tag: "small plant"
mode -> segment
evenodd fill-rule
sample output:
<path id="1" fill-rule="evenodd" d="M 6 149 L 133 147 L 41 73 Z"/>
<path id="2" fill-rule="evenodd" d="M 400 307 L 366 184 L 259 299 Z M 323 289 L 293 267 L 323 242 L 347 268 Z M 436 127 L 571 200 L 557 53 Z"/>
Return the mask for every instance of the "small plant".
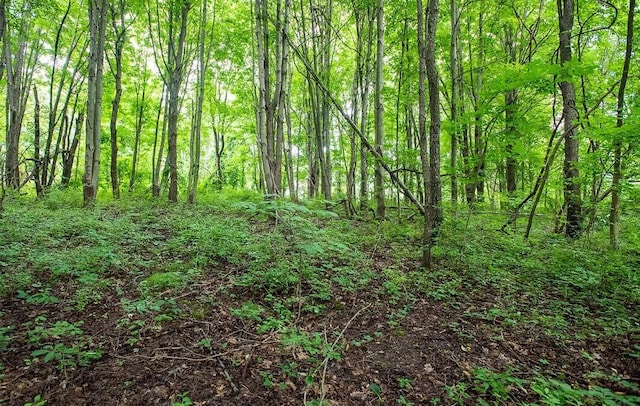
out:
<path id="1" fill-rule="evenodd" d="M 158 272 L 151 275 L 141 282 L 140 285 L 141 290 L 146 293 L 157 293 L 166 290 L 180 288 L 184 286 L 188 278 L 184 275 L 178 272 Z"/>
<path id="2" fill-rule="evenodd" d="M 270 373 L 264 371 L 260 371 L 260 376 L 262 377 L 263 381 L 263 386 L 269 389 L 271 389 L 275 387 L 274 380 L 275 382 L 274 376 Z"/>
<path id="3" fill-rule="evenodd" d="M 91 361 L 99 359 L 102 357 L 102 351 L 98 349 L 86 351 L 82 349 L 85 345 L 82 345 L 69 347 L 62 343 L 58 343 L 54 345 L 46 345 L 39 349 L 35 350 L 31 353 L 31 356 L 36 358 L 42 356 L 45 363 L 54 361 L 57 363 L 56 367 L 61 370 L 67 367 L 85 366 L 89 365 Z"/>
<path id="4" fill-rule="evenodd" d="M 613 392 L 609 389 L 596 386 L 591 387 L 588 389 L 576 388 L 565 382 L 550 378 L 538 377 L 531 385 L 531 389 L 540 396 L 540 400 L 543 405 L 553 406 L 572 405 L 598 404 L 609 405 L 620 405 L 631 406 L 640 404 L 640 396 L 626 395 Z"/>
<path id="5" fill-rule="evenodd" d="M 481 395 L 488 395 L 493 397 L 499 402 L 505 402 L 509 400 L 509 394 L 514 388 L 518 388 L 524 390 L 523 386 L 526 382 L 525 380 L 512 376 L 511 371 L 506 371 L 502 373 L 497 373 L 484 368 L 474 370 L 474 391 Z"/>
<path id="6" fill-rule="evenodd" d="M 46 400 L 41 397 L 41 395 L 36 395 L 33 399 L 33 400 L 34 401 L 25 403 L 24 406 L 45 406 L 47 402 Z"/>
<path id="7" fill-rule="evenodd" d="M 34 293 L 29 292 L 27 291 L 19 290 L 17 297 L 20 299 L 24 299 L 27 303 L 32 304 L 55 304 L 59 302 L 59 299 L 51 294 L 51 288 L 47 287 L 48 288 L 41 289 L 42 285 L 40 283 L 36 283 L 32 285 L 32 287 L 40 290 Z"/>
<path id="8" fill-rule="evenodd" d="M 185 391 L 180 394 L 179 395 L 180 400 L 172 403 L 172 406 L 192 406 L 193 404 L 189 396 L 188 397 L 188 392 Z"/>
<path id="9" fill-rule="evenodd" d="M 198 341 L 197 345 L 198 345 L 208 350 L 211 350 L 212 346 L 212 339 L 210 338 L 204 338 L 199 341 Z"/>
<path id="10" fill-rule="evenodd" d="M 382 398 L 382 389 L 380 385 L 374 382 L 373 382 L 369 384 L 369 389 L 381 402 Z"/>
<path id="11" fill-rule="evenodd" d="M 395 402 L 401 405 L 408 406 L 413 406 L 413 403 L 408 401 L 404 396 L 400 396 Z"/>
<path id="12" fill-rule="evenodd" d="M 238 317 L 250 320 L 258 321 L 258 322 L 262 321 L 261 315 L 264 313 L 265 309 L 261 306 L 251 301 L 250 301 L 243 304 L 240 308 L 231 310 L 231 314 Z"/>
<path id="13" fill-rule="evenodd" d="M 455 404 L 464 405 L 466 401 L 470 396 L 467 390 L 468 390 L 466 383 L 460 382 L 452 386 L 447 386 L 445 387 L 447 394 L 447 398 L 451 401 L 457 403 Z"/>
<path id="14" fill-rule="evenodd" d="M 9 343 L 12 339 L 12 337 L 7 333 L 10 333 L 13 329 L 14 331 L 14 326 L 8 326 L 6 327 L 0 327 L 0 351 L 4 351 L 6 350 Z"/>
<path id="15" fill-rule="evenodd" d="M 400 377 L 399 379 L 398 377 L 398 382 L 400 389 L 405 390 L 409 390 L 412 388 L 411 381 L 409 378 L 404 377 Z"/>

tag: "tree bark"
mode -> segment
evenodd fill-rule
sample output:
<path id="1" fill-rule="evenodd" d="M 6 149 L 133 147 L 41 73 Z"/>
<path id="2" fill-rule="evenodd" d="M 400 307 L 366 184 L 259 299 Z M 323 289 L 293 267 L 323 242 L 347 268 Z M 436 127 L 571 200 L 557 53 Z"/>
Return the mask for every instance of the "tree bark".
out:
<path id="1" fill-rule="evenodd" d="M 107 8 L 107 0 L 89 0 L 90 47 L 88 85 L 87 106 L 86 140 L 85 151 L 85 165 L 83 179 L 83 196 L 84 206 L 94 205 L 97 196 L 100 164 L 101 119 L 103 84 L 103 66 Z"/>
<path id="2" fill-rule="evenodd" d="M 195 117 L 193 122 L 191 131 L 192 133 L 190 145 L 190 167 L 188 187 L 188 196 L 187 201 L 191 204 L 195 204 L 199 176 L 201 156 L 201 133 L 206 73 L 209 55 L 206 51 L 205 36 L 207 21 L 207 0 L 204 0 L 202 4 L 202 17 L 199 30 L 199 42 L 198 47 L 199 59 Z"/>
<path id="3" fill-rule="evenodd" d="M 560 82 L 560 87 L 563 99 L 564 153 L 564 163 L 563 167 L 564 179 L 564 193 L 566 208 L 566 237 L 573 239 L 578 238 L 581 233 L 582 207 L 580 191 L 578 164 L 579 154 L 579 145 L 577 135 L 578 131 L 574 124 L 578 119 L 578 115 L 574 85 L 570 78 Z M 571 36 L 574 19 L 574 0 L 557 0 L 559 27 L 560 62 L 563 67 L 572 61 L 572 53 Z"/>
<path id="4" fill-rule="evenodd" d="M 115 36 L 115 40 L 113 44 L 114 61 L 111 65 L 111 71 L 115 81 L 115 93 L 112 102 L 112 106 L 110 122 L 110 144 L 111 148 L 110 167 L 110 172 L 113 199 L 120 199 L 120 193 L 118 163 L 118 117 L 122 92 L 122 76 L 123 72 L 122 63 L 122 56 L 125 43 L 125 39 L 127 28 L 125 21 L 125 0 L 117 0 L 117 9 L 112 0 L 109 4 L 113 33 Z"/>
<path id="5" fill-rule="evenodd" d="M 425 228 L 424 232 L 425 250 L 423 257 L 423 265 L 427 268 L 431 268 L 431 249 L 435 242 L 443 219 L 440 170 L 440 136 L 441 126 L 439 92 L 439 81 L 435 55 L 436 32 L 438 20 L 438 0 L 429 0 L 427 7 L 427 31 L 425 52 L 424 56 L 425 60 L 427 80 L 428 80 L 430 124 L 429 131 L 429 170 L 426 183 L 427 199 Z"/>
<path id="6" fill-rule="evenodd" d="M 461 132 L 461 127 L 459 117 L 459 108 L 458 104 L 462 87 L 462 74 L 460 69 L 459 50 L 460 12 L 457 4 L 457 0 L 450 0 L 451 28 L 450 61 L 451 89 L 451 118 L 453 129 L 451 136 L 450 159 L 451 189 L 451 201 L 455 208 L 458 200 L 458 185 L 457 166 L 458 144 Z"/>
<path id="7" fill-rule="evenodd" d="M 616 250 L 619 246 L 620 203 L 621 185 L 621 181 L 623 176 L 622 169 L 622 140 L 617 137 L 614 142 L 614 152 L 613 175 L 611 191 L 612 196 L 609 219 L 610 237 L 610 246 Z M 619 128 L 624 125 L 624 119 L 625 93 L 630 67 L 631 57 L 633 49 L 634 21 L 634 16 L 636 0 L 629 0 L 629 7 L 627 23 L 627 32 L 625 54 L 622 75 L 618 91 L 617 104 L 617 115 L 616 126 Z"/>
<path id="8" fill-rule="evenodd" d="M 376 70 L 375 105 L 375 148 L 379 155 L 383 157 L 384 131 L 384 108 L 382 100 L 382 92 L 384 84 L 383 72 L 384 60 L 384 0 L 378 0 L 377 11 L 377 47 Z M 385 201 L 385 195 L 383 173 L 383 169 L 381 165 L 381 161 L 376 161 L 375 168 L 375 180 L 374 184 L 376 203 L 376 217 L 379 219 L 384 219 L 386 214 Z"/>

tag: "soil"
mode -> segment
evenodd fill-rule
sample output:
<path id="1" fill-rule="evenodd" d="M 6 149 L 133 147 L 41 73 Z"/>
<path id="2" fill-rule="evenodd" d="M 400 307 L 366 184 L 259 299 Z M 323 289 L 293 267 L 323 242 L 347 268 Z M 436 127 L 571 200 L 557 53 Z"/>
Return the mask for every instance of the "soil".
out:
<path id="1" fill-rule="evenodd" d="M 194 405 L 299 405 L 323 398 L 328 405 L 394 405 L 403 400 L 416 405 L 452 403 L 446 388 L 462 382 L 467 385 L 469 397 L 460 401 L 465 404 L 478 404 L 480 396 L 491 403 L 492 398 L 473 392 L 473 370 L 479 368 L 509 372 L 514 376 L 533 377 L 534 371 L 563 377 L 567 382 L 585 387 L 599 383 L 615 390 L 625 390 L 587 376 L 595 370 L 612 373 L 638 383 L 640 363 L 626 355 L 635 344 L 630 337 L 618 337 L 607 341 L 555 340 L 537 331 L 509 328 L 499 323 L 465 317 L 465 311 L 491 303 L 492 296 L 459 298 L 454 302 L 441 302 L 421 296 L 411 302 L 393 302 L 366 291 L 350 293 L 340 292 L 321 315 L 300 314 L 294 324 L 307 332 L 320 332 L 323 341 L 340 349 L 340 357 L 313 356 L 299 347 L 283 346 L 279 333 L 257 333 L 258 323 L 232 315 L 229 309 L 239 307 L 252 293 L 245 289 L 224 290 L 233 267 L 215 279 L 202 280 L 194 288 L 180 294 L 164 292 L 166 297 L 174 297 L 182 312 L 173 320 L 153 321 L 153 314 L 124 314 L 121 298 L 139 295 L 136 282 L 126 275 L 113 275 L 98 304 L 90 304 L 82 311 L 64 306 L 65 298 L 72 296 L 73 286 L 60 285 L 54 293 L 61 301 L 55 304 L 28 304 L 18 298 L 1 301 L 3 325 L 16 326 L 7 350 L 0 353 L 4 376 L 0 381 L 0 405 L 23 405 L 39 394 L 50 405 L 166 405 L 183 401 L 181 394 L 187 394 Z M 26 365 L 35 347 L 28 339 L 28 325 L 37 315 L 45 315 L 49 324 L 59 320 L 85 321 L 81 327 L 94 345 L 102 348 L 103 356 L 86 366 L 69 366 L 61 370 L 42 360 Z M 536 401 L 534 393 L 526 386 L 510 388 L 510 400 L 499 404 Z M 145 323 L 136 334 L 121 320 L 141 320 Z M 388 315 L 410 305 L 407 315 L 391 323 Z M 307 386 L 306 379 L 315 371 L 313 383 Z M 204 338 L 209 345 L 197 343 Z M 400 385 L 408 377 L 410 384 Z M 591 357 L 583 356 L 587 348 Z"/>

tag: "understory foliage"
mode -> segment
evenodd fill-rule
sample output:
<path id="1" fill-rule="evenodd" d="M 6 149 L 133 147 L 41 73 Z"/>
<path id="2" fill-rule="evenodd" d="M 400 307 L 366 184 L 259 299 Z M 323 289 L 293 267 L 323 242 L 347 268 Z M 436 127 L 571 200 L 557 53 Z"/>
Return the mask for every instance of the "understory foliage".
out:
<path id="1" fill-rule="evenodd" d="M 640 358 L 640 276 L 637 272 L 640 243 L 638 218 L 626 217 L 623 243 L 618 251 L 608 249 L 606 224 L 597 227 L 585 238 L 571 243 L 552 233 L 553 222 L 541 220 L 528 241 L 501 231 L 503 216 L 449 211 L 435 248 L 432 271 L 419 268 L 422 227 L 405 211 L 391 221 L 374 222 L 363 219 L 345 219 L 340 209 L 320 200 L 296 204 L 279 199 L 267 200 L 247 192 L 203 195 L 199 205 L 167 205 L 156 200 L 132 199 L 101 203 L 93 209 L 83 209 L 76 193 L 62 193 L 36 202 L 11 198 L 0 221 L 0 301 L 5 304 L 16 303 L 28 309 L 29 317 L 18 323 L 0 325 L 0 360 L 13 354 L 23 357 L 27 374 L 49 365 L 66 373 L 103 362 L 115 350 L 103 333 L 90 332 L 87 318 L 105 305 L 117 319 L 110 334 L 119 334 L 121 347 L 140 354 L 149 349 L 148 338 L 180 322 L 216 320 L 226 314 L 255 336 L 273 340 L 281 354 L 277 362 L 255 361 L 264 391 L 303 391 L 309 404 L 320 404 L 330 397 L 325 382 L 328 371 L 355 350 L 365 349 L 377 342 L 413 334 L 403 323 L 428 302 L 459 316 L 443 321 L 436 331 L 445 332 L 461 342 L 461 354 L 468 353 L 478 340 L 509 345 L 506 337 L 525 336 L 545 346 L 552 342 L 578 349 L 578 357 L 590 366 L 576 376 L 570 365 L 559 364 L 550 359 L 521 357 L 503 365 L 463 364 L 457 381 L 444 382 L 432 399 L 432 404 L 537 404 L 544 405 L 615 404 L 632 405 L 640 401 L 640 388 L 629 376 L 601 367 L 601 355 L 608 341 L 627 340 L 616 356 L 630 364 Z M 410 370 L 392 387 L 372 380 L 365 394 L 383 403 L 414 404 L 419 393 Z M 209 355 L 233 345 L 233 339 L 220 344 L 208 336 L 194 337 L 192 351 Z M 381 319 L 369 332 L 353 327 L 365 315 Z M 189 404 L 199 393 L 175 391 L 173 404 Z M 367 306 L 353 309 L 350 300 L 365 295 Z M 350 315 L 340 326 L 329 322 L 344 312 Z M 29 399 L 47 399 L 49 393 L 28 393 Z M 9 369 L 0 364 L 0 384 Z"/>

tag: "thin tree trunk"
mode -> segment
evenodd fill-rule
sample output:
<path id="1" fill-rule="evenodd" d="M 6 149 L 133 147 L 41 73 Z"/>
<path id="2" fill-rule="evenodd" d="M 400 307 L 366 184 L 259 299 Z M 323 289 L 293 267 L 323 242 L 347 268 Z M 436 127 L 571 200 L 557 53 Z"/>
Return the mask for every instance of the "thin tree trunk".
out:
<path id="1" fill-rule="evenodd" d="M 35 103 L 34 110 L 34 162 L 33 177 L 35 184 L 36 189 L 36 193 L 39 198 L 44 196 L 41 180 L 39 176 L 42 162 L 41 158 L 40 147 L 40 139 L 41 135 L 40 124 L 40 102 L 39 100 L 36 86 L 34 86 L 33 89 Z"/>
<path id="2" fill-rule="evenodd" d="M 425 53 L 424 55 L 428 82 L 430 122 L 429 135 L 429 171 L 426 186 L 427 196 L 426 217 L 424 234 L 425 246 L 425 252 L 423 256 L 423 266 L 430 269 L 432 260 L 431 255 L 431 249 L 435 242 L 443 219 L 442 206 L 440 170 L 440 125 L 439 78 L 436 64 L 435 53 L 436 32 L 438 19 L 438 0 L 429 0 L 427 8 L 427 31 Z"/>
<path id="3" fill-rule="evenodd" d="M 135 136 L 133 153 L 132 158 L 131 173 L 129 183 L 129 193 L 134 190 L 137 174 L 142 127 L 144 122 L 144 117 L 146 105 L 146 63 L 145 66 L 145 70 L 143 74 L 144 81 L 141 86 L 142 90 L 136 85 L 136 100 L 135 104 L 136 114 Z"/>
<path id="4" fill-rule="evenodd" d="M 383 157 L 384 131 L 384 109 L 382 101 L 382 92 L 384 84 L 383 80 L 384 50 L 384 0 L 378 0 L 377 11 L 377 47 L 376 70 L 375 106 L 375 148 L 379 155 Z M 377 161 L 375 165 L 375 184 L 374 184 L 376 203 L 376 217 L 379 219 L 384 219 L 386 214 L 384 182 L 383 177 L 383 169 L 381 165 L 381 161 Z"/>
<path id="5" fill-rule="evenodd" d="M 180 9 L 178 34 L 177 38 L 170 34 L 168 49 L 168 103 L 169 107 L 168 120 L 168 143 L 167 164 L 169 168 L 169 175 L 170 179 L 169 186 L 168 201 L 175 203 L 178 201 L 178 173 L 177 150 L 178 126 L 180 91 L 185 72 L 185 50 L 187 30 L 187 18 L 191 5 L 189 1 L 182 1 Z M 170 24 L 173 29 L 173 24 L 177 21 L 173 11 L 170 11 Z"/>
<path id="6" fill-rule="evenodd" d="M 207 21 L 207 0 L 203 0 L 202 7 L 202 17 L 199 35 L 199 74 L 197 88 L 197 95 L 195 117 L 192 127 L 192 141 L 190 144 L 190 160 L 191 158 L 188 188 L 188 203 L 194 204 L 196 199 L 197 187 L 199 178 L 201 149 L 201 132 L 206 73 L 208 62 L 208 55 L 205 49 L 205 36 Z"/>
<path id="7" fill-rule="evenodd" d="M 620 201 L 622 173 L 622 141 L 617 137 L 614 142 L 614 152 L 613 175 L 611 191 L 611 203 L 609 219 L 610 237 L 610 244 L 613 249 L 619 248 Z M 627 25 L 627 33 L 624 64 L 617 99 L 617 115 L 616 126 L 620 129 L 624 124 L 625 91 L 630 69 L 631 56 L 633 49 L 634 19 L 634 15 L 636 0 L 629 0 L 629 7 Z"/>
<path id="8" fill-rule="evenodd" d="M 457 4 L 457 0 L 450 0 L 451 26 L 450 63 L 451 85 L 451 119 L 454 129 L 451 135 L 450 164 L 451 186 L 451 201 L 455 208 L 458 200 L 458 186 L 457 165 L 458 143 L 460 136 L 459 107 L 458 104 L 461 91 L 461 79 L 459 52 L 460 12 Z"/>
<path id="9" fill-rule="evenodd" d="M 579 154 L 579 145 L 577 135 L 577 129 L 574 125 L 578 118 L 578 114 L 576 106 L 576 97 L 573 83 L 565 80 L 559 83 L 563 98 L 564 142 L 564 163 L 563 167 L 564 177 L 564 195 L 567 208 L 566 217 L 566 237 L 573 239 L 578 238 L 581 233 L 582 207 L 580 191 L 578 164 Z M 572 55 L 571 36 L 574 18 L 574 0 L 557 0 L 559 23 L 560 60 L 562 67 L 572 61 Z"/>
<path id="10" fill-rule="evenodd" d="M 81 111 L 76 119 L 75 125 L 74 136 L 70 146 L 68 146 L 68 150 L 63 152 L 62 156 L 63 160 L 63 170 L 61 183 L 63 187 L 68 187 L 71 179 L 71 175 L 73 167 L 75 155 L 79 144 L 82 132 L 83 124 L 85 120 L 84 111 Z"/>
<path id="11" fill-rule="evenodd" d="M 97 195 L 100 164 L 100 132 L 103 87 L 102 85 L 107 7 L 107 0 L 89 0 L 90 42 L 90 56 L 88 82 L 87 109 L 87 122 L 86 126 L 87 132 L 85 151 L 85 168 L 83 178 L 83 196 L 84 206 L 94 205 Z"/>

